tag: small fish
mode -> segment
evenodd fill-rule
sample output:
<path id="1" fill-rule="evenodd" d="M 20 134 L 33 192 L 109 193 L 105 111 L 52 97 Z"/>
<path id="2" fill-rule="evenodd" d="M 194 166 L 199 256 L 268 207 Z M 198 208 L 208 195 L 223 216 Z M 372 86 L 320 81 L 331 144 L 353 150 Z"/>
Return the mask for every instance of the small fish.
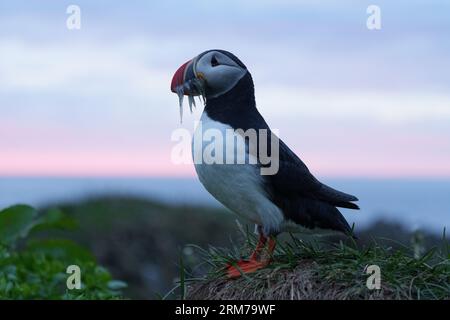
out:
<path id="1" fill-rule="evenodd" d="M 180 123 L 182 123 L 183 113 L 183 108 L 184 94 L 189 92 L 188 98 L 188 102 L 191 114 L 193 110 L 192 106 L 196 108 L 195 96 L 199 96 L 199 102 L 205 104 L 206 100 L 204 88 L 204 80 L 198 79 L 194 79 L 184 83 L 183 85 L 179 85 L 176 89 L 177 94 L 179 98 L 180 116 Z"/>
<path id="2" fill-rule="evenodd" d="M 182 124 L 183 114 L 183 109 L 184 91 L 183 86 L 178 86 L 176 90 L 179 98 L 180 117 L 180 124 Z"/>

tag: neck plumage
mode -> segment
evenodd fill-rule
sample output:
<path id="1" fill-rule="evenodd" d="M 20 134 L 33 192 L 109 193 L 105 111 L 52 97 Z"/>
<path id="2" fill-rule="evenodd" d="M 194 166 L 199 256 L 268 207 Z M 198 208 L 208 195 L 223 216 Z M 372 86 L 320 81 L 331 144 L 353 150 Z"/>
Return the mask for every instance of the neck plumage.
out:
<path id="1" fill-rule="evenodd" d="M 206 99 L 205 111 L 209 118 L 223 123 L 234 124 L 233 122 L 236 122 L 237 118 L 241 119 L 245 119 L 245 115 L 257 112 L 254 91 L 254 86 L 252 78 L 248 71 L 231 90 L 215 98 Z"/>

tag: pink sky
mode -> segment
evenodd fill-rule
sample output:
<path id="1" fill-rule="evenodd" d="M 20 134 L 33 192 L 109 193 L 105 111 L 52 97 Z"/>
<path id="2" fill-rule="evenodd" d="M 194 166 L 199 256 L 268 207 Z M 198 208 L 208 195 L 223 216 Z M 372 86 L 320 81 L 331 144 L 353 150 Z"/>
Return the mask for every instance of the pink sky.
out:
<path id="1" fill-rule="evenodd" d="M 183 176 L 194 176 L 195 172 L 192 164 L 173 164 L 170 159 L 170 154 L 164 151 L 154 152 L 130 152 L 126 154 L 119 152 L 105 152 L 100 154 L 93 152 L 45 152 L 39 153 L 23 151 L 11 153 L 0 152 L 0 176 L 166 176 L 170 177 Z M 320 176 L 333 177 L 444 177 L 450 177 L 450 166 L 447 158 L 441 160 L 422 158 L 423 163 L 418 161 L 411 163 L 406 162 L 401 158 L 388 159 L 381 157 L 360 162 L 352 161 L 347 157 L 336 155 L 331 159 L 330 155 L 323 155 L 332 160 L 323 160 L 320 154 L 307 154 L 302 157 L 312 172 Z M 433 166 L 428 166 L 429 160 L 434 160 Z"/>
<path id="2" fill-rule="evenodd" d="M 171 132 L 180 127 L 177 97 L 168 90 L 173 72 L 184 62 L 206 49 L 221 48 L 232 51 L 247 65 L 255 82 L 257 106 L 271 127 L 280 130 L 280 136 L 301 158 L 316 176 L 338 177 L 450 177 L 450 80 L 449 21 L 444 5 L 410 5 L 407 15 L 403 5 L 384 0 L 379 3 L 390 17 L 379 32 L 366 29 L 366 8 L 347 1 L 342 3 L 257 1 L 244 5 L 237 1 L 198 1 L 180 11 L 181 1 L 141 2 L 139 6 L 120 5 L 107 7 L 84 0 L 79 0 L 88 20 L 80 31 L 68 31 L 64 22 L 65 12 L 58 4 L 33 5 L 10 2 L 0 13 L 0 176 L 195 176 L 193 164 L 175 165 L 171 160 Z M 183 126 L 191 130 L 201 111 L 200 106 L 192 116 L 186 110 Z M 185 26 L 186 16 L 201 16 L 203 23 Z M 136 14 L 142 18 L 136 24 Z M 230 29 L 230 16 L 234 25 Z"/>
<path id="3" fill-rule="evenodd" d="M 170 129 L 166 132 L 168 138 L 155 141 L 148 137 L 137 134 L 122 133 L 123 139 L 119 144 L 116 136 L 100 136 L 85 134 L 62 128 L 48 128 L 40 126 L 19 126 L 4 122 L 0 129 L 0 176 L 165 176 L 170 177 L 195 176 L 192 163 L 175 165 L 171 159 L 171 151 L 176 142 L 170 141 Z M 298 130 L 289 130 L 286 134 L 285 142 L 300 156 L 314 174 L 329 177 L 450 177 L 450 160 L 448 139 L 430 134 L 408 133 L 399 132 L 394 136 L 385 128 L 386 134 L 372 132 L 369 128 L 358 135 L 353 134 L 344 127 L 337 129 L 332 127 L 316 136 L 312 133 L 308 136 Z M 299 131 L 299 139 L 295 138 L 295 131 Z M 179 127 L 173 124 L 173 129 Z"/>

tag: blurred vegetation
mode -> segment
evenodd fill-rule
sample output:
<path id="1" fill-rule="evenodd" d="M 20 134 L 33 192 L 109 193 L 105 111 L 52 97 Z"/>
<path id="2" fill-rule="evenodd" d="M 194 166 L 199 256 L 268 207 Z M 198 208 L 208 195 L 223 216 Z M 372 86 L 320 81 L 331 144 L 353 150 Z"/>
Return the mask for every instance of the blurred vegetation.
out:
<path id="1" fill-rule="evenodd" d="M 218 266 L 226 260 L 205 261 L 204 249 L 207 253 L 213 248 L 229 248 L 219 250 L 222 258 L 234 259 L 239 255 L 246 256 L 249 242 L 248 236 L 240 230 L 234 215 L 223 209 L 188 205 L 167 205 L 155 201 L 118 196 L 87 199 L 82 201 L 41 208 L 38 213 L 27 207 L 30 212 L 17 215 L 18 225 L 0 223 L 0 235 L 6 240 L 1 248 L 0 269 L 0 296 L 11 298 L 17 297 L 62 298 L 116 298 L 121 296 L 119 288 L 125 298 L 141 299 L 180 298 L 186 291 L 186 279 L 204 279 L 206 273 L 209 281 L 211 274 L 221 274 Z M 394 253 L 405 245 L 412 249 L 413 254 L 420 258 L 431 248 L 442 243 L 442 236 L 427 232 L 411 232 L 398 224 L 379 222 L 363 230 L 356 229 L 359 246 L 369 246 L 376 237 L 377 245 Z M 83 291 L 65 289 L 66 274 L 64 269 L 71 264 L 79 264 L 83 272 Z M 279 240 L 287 245 L 294 244 L 287 234 Z M 241 229 L 253 230 L 253 226 L 246 225 L 242 222 Z M 128 285 L 125 289 L 123 283 L 111 279 L 123 279 Z M 329 239 L 330 243 L 339 243 L 339 239 Z M 281 262 L 286 263 L 283 257 L 279 256 Z M 48 272 L 42 265 L 48 265 Z M 42 285 L 32 285 L 36 281 Z M 108 271 L 97 265 L 96 261 Z M 30 292 L 23 294 L 21 290 Z"/>
<path id="2" fill-rule="evenodd" d="M 42 233 L 47 233 L 57 229 L 73 230 L 76 226 L 76 221 L 57 210 L 51 210 L 39 215 L 36 210 L 28 206 L 19 205 L 0 211 L 0 299 L 116 299 L 121 297 L 120 289 L 124 287 L 125 283 L 113 279 L 108 271 L 97 264 L 93 255 L 86 249 L 71 240 L 62 238 L 50 238 L 42 237 Z M 81 288 L 69 290 L 67 286 L 67 280 L 71 273 L 66 273 L 69 265 L 76 265 L 80 267 L 81 273 Z"/>
<path id="3" fill-rule="evenodd" d="M 179 275 L 179 262 L 180 256 L 184 256 L 186 264 L 195 266 L 200 260 L 188 245 L 194 243 L 200 246 L 206 246 L 210 245 L 225 246 L 229 245 L 231 239 L 239 239 L 234 216 L 226 210 L 199 206 L 176 206 L 166 205 L 155 201 L 132 198 L 112 197 L 95 198 L 76 203 L 59 205 L 60 209 L 78 222 L 80 226 L 76 232 L 63 235 L 69 237 L 90 248 L 101 264 L 108 267 L 114 276 L 127 282 L 128 286 L 124 291 L 125 296 L 135 299 L 157 299 L 161 297 L 174 286 Z M 203 269 L 198 272 L 207 272 Z"/>

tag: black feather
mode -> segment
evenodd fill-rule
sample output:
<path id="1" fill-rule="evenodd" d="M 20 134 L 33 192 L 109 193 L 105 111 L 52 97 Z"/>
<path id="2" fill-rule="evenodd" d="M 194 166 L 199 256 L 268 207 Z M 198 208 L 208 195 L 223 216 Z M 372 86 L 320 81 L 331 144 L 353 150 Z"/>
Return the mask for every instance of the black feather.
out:
<path id="1" fill-rule="evenodd" d="M 357 205 L 351 202 L 359 200 L 354 196 L 344 193 L 323 184 L 312 175 L 306 166 L 295 153 L 291 151 L 283 141 L 279 138 L 279 171 L 274 175 L 264 176 L 264 187 L 272 202 L 280 208 L 287 219 L 309 228 L 320 228 L 336 230 L 350 235 L 351 229 L 345 219 L 336 207 L 359 209 Z M 251 129 L 259 130 L 264 128 L 269 132 L 267 144 L 270 153 L 272 133 L 269 127 L 257 109 L 255 101 L 253 79 L 248 71 L 234 88 L 226 93 L 216 98 L 208 99 L 205 107 L 205 111 L 209 118 L 229 125 L 233 128 L 246 130 Z"/>
<path id="2" fill-rule="evenodd" d="M 352 209 L 357 210 L 361 209 L 360 208 L 357 204 L 350 202 L 333 202 L 332 204 L 337 207 L 344 208 Z"/>

